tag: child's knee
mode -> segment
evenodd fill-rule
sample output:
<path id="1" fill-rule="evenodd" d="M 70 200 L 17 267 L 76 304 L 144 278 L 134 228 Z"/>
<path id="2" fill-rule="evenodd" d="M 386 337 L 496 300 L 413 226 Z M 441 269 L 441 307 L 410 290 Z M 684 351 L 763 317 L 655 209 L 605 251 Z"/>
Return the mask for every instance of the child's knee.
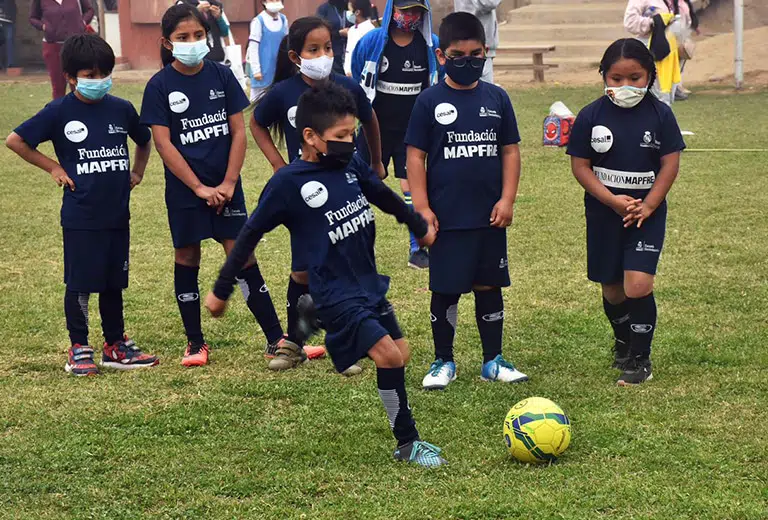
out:
<path id="1" fill-rule="evenodd" d="M 602 295 L 609 303 L 613 305 L 617 305 L 624 301 L 626 297 L 623 283 L 617 284 L 602 284 Z"/>
<path id="2" fill-rule="evenodd" d="M 411 357 L 411 353 L 409 345 L 405 339 L 402 338 L 395 341 L 395 343 L 400 352 L 402 357 L 402 361 L 404 366 L 408 364 Z"/>
<path id="3" fill-rule="evenodd" d="M 197 246 L 191 246 L 175 249 L 175 262 L 190 267 L 197 267 L 200 263 L 201 254 L 199 245 Z"/>
<path id="4" fill-rule="evenodd" d="M 625 280 L 624 286 L 624 290 L 626 297 L 635 299 L 644 297 L 653 292 L 654 284 L 654 278 L 650 275 L 646 277 L 632 277 Z"/>
<path id="5" fill-rule="evenodd" d="M 369 352 L 369 356 L 374 362 L 378 368 L 397 368 L 405 366 L 403 354 L 398 346 L 389 335 L 379 340 Z"/>
<path id="6" fill-rule="evenodd" d="M 301 271 L 297 272 L 291 272 L 290 276 L 293 281 L 301 285 L 309 285 L 309 277 L 307 271 Z"/>

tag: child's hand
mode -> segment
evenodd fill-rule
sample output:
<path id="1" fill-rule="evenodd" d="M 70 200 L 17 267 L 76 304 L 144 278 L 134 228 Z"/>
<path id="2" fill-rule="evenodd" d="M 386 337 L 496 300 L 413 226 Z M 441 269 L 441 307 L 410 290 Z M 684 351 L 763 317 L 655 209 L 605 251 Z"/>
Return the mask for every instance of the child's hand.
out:
<path id="1" fill-rule="evenodd" d="M 386 179 L 388 175 L 387 171 L 383 164 L 383 162 L 379 161 L 378 163 L 372 164 L 371 163 L 371 168 L 378 176 L 381 180 L 382 180 Z"/>
<path id="2" fill-rule="evenodd" d="M 421 247 L 431 247 L 435 241 L 437 233 L 433 227 L 429 226 L 426 234 L 421 238 L 416 240 Z"/>
<path id="3" fill-rule="evenodd" d="M 614 195 L 611 201 L 610 206 L 614 211 L 622 217 L 627 217 L 638 204 L 642 203 L 642 199 L 636 199 L 627 195 Z"/>
<path id="4" fill-rule="evenodd" d="M 261 81 L 263 78 L 263 74 L 260 72 L 254 74 L 254 79 L 257 81 Z"/>
<path id="5" fill-rule="evenodd" d="M 141 175 L 135 172 L 131 171 L 130 176 L 130 187 L 131 191 L 133 189 L 141 183 L 143 179 L 143 174 Z"/>
<path id="6" fill-rule="evenodd" d="M 229 202 L 233 199 L 236 183 L 224 180 L 219 186 L 217 186 L 216 190 L 224 199 L 225 203 Z"/>
<path id="7" fill-rule="evenodd" d="M 495 205 L 490 216 L 490 225 L 494 227 L 506 227 L 510 226 L 513 218 L 514 203 L 504 199 L 500 199 Z"/>
<path id="8" fill-rule="evenodd" d="M 221 206 L 224 202 L 223 198 L 216 189 L 201 184 L 195 191 L 196 196 L 202 199 L 206 200 L 207 204 L 212 207 L 217 207 Z"/>
<path id="9" fill-rule="evenodd" d="M 429 227 L 434 230 L 436 234 L 439 230 L 439 224 L 436 216 L 429 207 L 419 212 L 426 222 Z"/>
<path id="10" fill-rule="evenodd" d="M 649 218 L 653 213 L 656 210 L 644 201 L 641 201 L 638 205 L 632 206 L 628 215 L 624 217 L 624 227 L 626 228 L 630 227 L 637 222 L 637 227 L 640 228 L 643 222 Z"/>
<path id="11" fill-rule="evenodd" d="M 215 296 L 214 292 L 209 292 L 205 299 L 205 307 L 210 313 L 213 317 L 221 317 L 224 313 L 226 309 L 227 304 L 226 300 L 222 300 Z"/>
<path id="12" fill-rule="evenodd" d="M 71 191 L 75 191 L 75 185 L 73 180 L 71 179 L 63 168 L 58 166 L 52 170 L 50 174 L 54 181 L 61 187 L 65 185 L 68 186 Z"/>

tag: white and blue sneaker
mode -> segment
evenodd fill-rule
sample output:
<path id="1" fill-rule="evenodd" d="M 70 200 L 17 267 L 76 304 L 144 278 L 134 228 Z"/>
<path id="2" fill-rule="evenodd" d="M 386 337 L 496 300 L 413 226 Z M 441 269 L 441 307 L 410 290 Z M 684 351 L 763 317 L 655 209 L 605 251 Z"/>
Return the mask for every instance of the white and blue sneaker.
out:
<path id="1" fill-rule="evenodd" d="M 394 453 L 394 458 L 399 461 L 403 461 L 416 464 L 428 468 L 438 467 L 448 463 L 440 454 L 442 449 L 425 441 L 416 440 L 396 449 Z"/>
<path id="2" fill-rule="evenodd" d="M 492 360 L 483 365 L 480 378 L 484 381 L 498 381 L 510 383 L 515 383 L 528 381 L 528 376 L 516 369 L 514 365 L 505 360 L 500 353 Z"/>
<path id="3" fill-rule="evenodd" d="M 443 390 L 452 382 L 456 380 L 456 364 L 452 361 L 445 362 L 441 359 L 438 359 L 431 364 L 429 371 L 425 376 L 423 380 L 423 388 L 426 390 Z"/>

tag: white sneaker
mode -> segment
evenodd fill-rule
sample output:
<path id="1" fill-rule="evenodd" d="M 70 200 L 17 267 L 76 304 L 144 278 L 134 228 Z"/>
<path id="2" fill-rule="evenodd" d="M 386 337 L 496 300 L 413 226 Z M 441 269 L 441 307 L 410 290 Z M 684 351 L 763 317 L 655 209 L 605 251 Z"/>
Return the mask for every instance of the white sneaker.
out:
<path id="1" fill-rule="evenodd" d="M 499 354 L 492 360 L 483 365 L 481 373 L 481 379 L 485 381 L 499 381 L 509 383 L 515 383 L 528 381 L 528 376 L 515 368 L 513 364 L 507 361 Z"/>
<path id="2" fill-rule="evenodd" d="M 456 381 L 456 366 L 453 361 L 445 362 L 440 359 L 438 359 L 431 364 L 429 372 L 425 376 L 423 380 L 423 388 L 426 390 L 442 390 L 446 388 L 450 382 Z"/>

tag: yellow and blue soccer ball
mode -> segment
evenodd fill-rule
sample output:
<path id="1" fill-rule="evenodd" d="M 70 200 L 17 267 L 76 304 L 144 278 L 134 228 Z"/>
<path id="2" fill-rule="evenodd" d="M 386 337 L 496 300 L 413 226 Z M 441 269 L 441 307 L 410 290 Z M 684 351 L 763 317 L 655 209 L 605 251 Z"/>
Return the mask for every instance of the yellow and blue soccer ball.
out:
<path id="1" fill-rule="evenodd" d="M 570 420 L 560 407 L 548 399 L 539 397 L 530 397 L 519 402 L 512 407 L 505 418 L 503 431 L 505 444 L 514 458 L 521 462 L 533 464 L 554 462 L 570 445 L 571 436 Z"/>

